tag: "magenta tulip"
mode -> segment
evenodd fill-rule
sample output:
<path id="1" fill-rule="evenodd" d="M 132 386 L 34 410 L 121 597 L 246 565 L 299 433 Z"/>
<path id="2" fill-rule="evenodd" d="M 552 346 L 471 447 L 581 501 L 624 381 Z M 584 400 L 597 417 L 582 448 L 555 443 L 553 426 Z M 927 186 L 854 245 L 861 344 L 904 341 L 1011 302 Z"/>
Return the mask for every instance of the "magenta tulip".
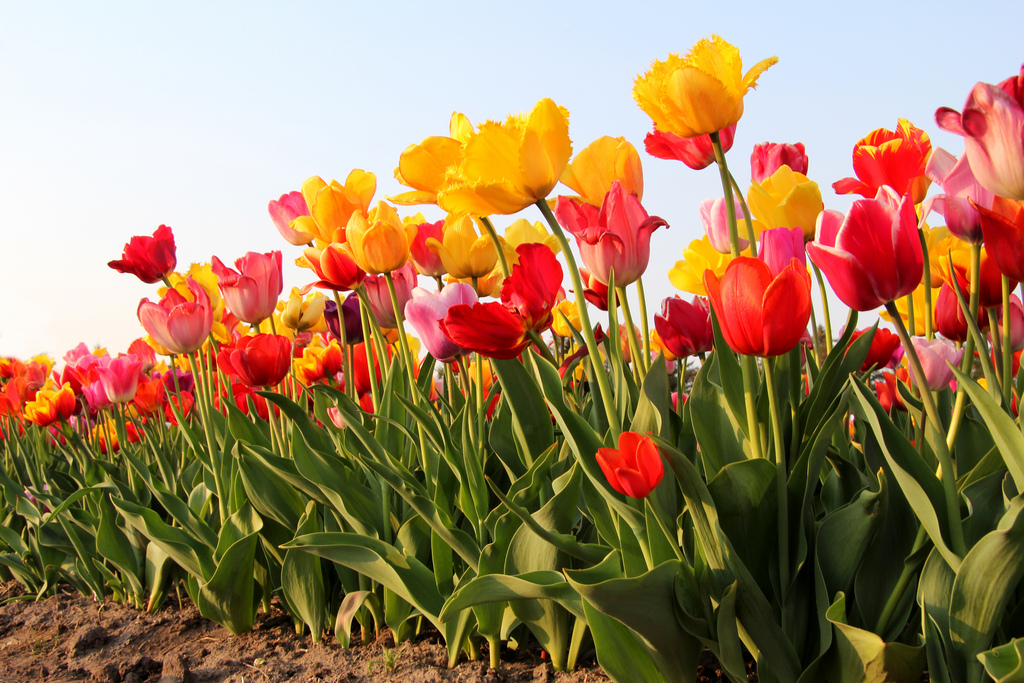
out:
<path id="1" fill-rule="evenodd" d="M 926 175 L 943 188 L 944 193 L 927 198 L 923 204 L 922 218 L 927 218 L 928 213 L 933 210 L 942 215 L 950 232 L 961 240 L 973 244 L 981 244 L 983 240 L 980 214 L 976 206 L 991 210 L 995 196 L 983 187 L 974 176 L 966 153 L 958 160 L 943 149 L 939 148 L 934 150 L 926 168 Z"/>
<path id="2" fill-rule="evenodd" d="M 292 227 L 292 222 L 300 216 L 310 216 L 309 210 L 301 192 L 294 191 L 283 195 L 277 200 L 270 201 L 268 205 L 268 211 L 278 231 L 284 239 L 294 246 L 303 246 L 313 242 L 313 236 L 306 232 L 297 230 Z"/>
<path id="3" fill-rule="evenodd" d="M 783 165 L 789 166 L 793 171 L 806 175 L 808 166 L 808 160 L 803 143 L 790 144 L 765 142 L 754 146 L 751 158 L 751 183 L 759 184 L 771 176 Z"/>
<path id="4" fill-rule="evenodd" d="M 283 289 L 282 266 L 282 256 L 280 250 L 264 254 L 251 251 L 235 261 L 236 270 L 226 267 L 215 255 L 212 259 L 212 268 L 219 280 L 219 287 L 226 306 L 239 320 L 252 324 L 257 324 L 271 316 L 275 310 L 280 295 Z"/>
<path id="5" fill-rule="evenodd" d="M 803 230 L 799 227 L 789 228 L 781 227 L 763 231 L 760 237 L 762 244 L 758 257 L 768 265 L 773 276 L 777 276 L 783 269 L 787 268 L 795 257 L 802 265 L 806 266 L 806 257 Z"/>

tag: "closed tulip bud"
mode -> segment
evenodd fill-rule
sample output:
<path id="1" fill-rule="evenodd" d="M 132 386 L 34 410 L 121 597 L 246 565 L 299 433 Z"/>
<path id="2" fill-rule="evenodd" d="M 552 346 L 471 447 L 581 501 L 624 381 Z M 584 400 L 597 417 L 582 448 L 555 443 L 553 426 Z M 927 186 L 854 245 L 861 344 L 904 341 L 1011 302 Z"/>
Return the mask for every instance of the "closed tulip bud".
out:
<path id="1" fill-rule="evenodd" d="M 806 175 L 808 168 L 808 160 L 803 143 L 789 144 L 765 142 L 754 146 L 751 158 L 751 182 L 759 184 L 776 172 L 780 166 L 786 165 L 795 172 Z"/>
<path id="2" fill-rule="evenodd" d="M 930 391 L 938 391 L 948 387 L 954 376 L 951 368 L 959 364 L 963 354 L 963 349 L 957 349 L 953 342 L 945 339 L 937 339 L 929 341 L 915 336 L 912 341 L 915 350 L 921 362 L 922 368 L 925 375 L 924 384 Z M 911 365 L 911 377 L 914 383 L 921 388 L 921 381 L 915 376 Z"/>
<path id="3" fill-rule="evenodd" d="M 659 450 L 650 437 L 635 432 L 627 431 L 620 434 L 617 449 L 609 448 L 599 448 L 596 454 L 596 459 L 609 484 L 613 489 L 622 494 L 637 499 L 646 498 L 660 482 L 664 475 L 664 464 Z"/>
<path id="4" fill-rule="evenodd" d="M 311 216 L 305 200 L 301 192 L 294 191 L 283 195 L 277 200 L 270 201 L 268 205 L 268 211 L 273 222 L 280 235 L 293 246 L 302 246 L 311 242 L 315 239 L 312 234 L 294 229 L 295 220 L 301 216 Z"/>
<path id="5" fill-rule="evenodd" d="M 657 129 L 645 137 L 645 150 L 652 156 L 663 159 L 680 161 L 693 170 L 702 170 L 716 161 L 714 148 L 709 134 L 692 137 L 681 137 L 672 133 L 664 132 Z M 724 154 L 730 150 L 734 141 L 736 125 L 734 124 L 718 132 Z"/>

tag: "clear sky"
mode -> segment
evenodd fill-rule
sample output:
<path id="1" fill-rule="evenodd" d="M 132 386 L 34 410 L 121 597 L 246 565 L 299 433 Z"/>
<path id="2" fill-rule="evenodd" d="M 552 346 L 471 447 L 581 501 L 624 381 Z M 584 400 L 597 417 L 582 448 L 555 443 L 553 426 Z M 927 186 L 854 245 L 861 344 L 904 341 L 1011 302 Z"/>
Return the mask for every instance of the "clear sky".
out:
<path id="1" fill-rule="evenodd" d="M 378 198 L 403 191 L 392 176 L 402 149 L 430 135 L 445 134 L 452 111 L 465 112 L 474 123 L 529 109 L 545 96 L 570 110 L 570 133 L 577 151 L 600 135 L 624 136 L 641 150 L 645 171 L 645 207 L 672 226 L 655 233 L 646 284 L 651 312 L 673 291 L 665 275 L 689 241 L 700 236 L 699 201 L 722 193 L 714 167 L 701 172 L 644 155 L 641 144 L 652 123 L 630 97 L 634 77 L 671 52 L 685 52 L 700 38 L 716 32 L 739 48 L 747 67 L 772 54 L 780 58 L 747 98 L 729 163 L 742 184 L 749 178 L 749 150 L 758 141 L 804 142 L 810 158 L 809 176 L 821 185 L 826 207 L 845 211 L 851 200 L 832 193 L 832 182 L 850 174 L 853 144 L 875 127 L 893 128 L 901 116 L 932 134 L 933 143 L 960 155 L 962 140 L 937 130 L 932 117 L 937 106 L 961 107 L 975 81 L 996 82 L 1017 72 L 1024 60 L 1024 2 L 955 3 L 841 2 L 775 3 L 709 2 L 556 2 L 293 2 L 0 2 L 0 356 L 60 355 L 81 341 L 119 352 L 143 332 L 134 313 L 142 297 L 156 298 L 156 288 L 107 268 L 129 238 L 168 223 L 177 237 L 179 270 L 215 255 L 228 263 L 246 252 L 281 249 L 287 263 L 300 252 L 278 237 L 265 205 L 313 175 L 342 180 L 355 167 L 378 174 Z M 309 272 L 286 266 L 286 288 L 310 281 Z M 498 217 L 499 229 L 514 220 Z M 540 220 L 533 207 L 523 215 Z"/>

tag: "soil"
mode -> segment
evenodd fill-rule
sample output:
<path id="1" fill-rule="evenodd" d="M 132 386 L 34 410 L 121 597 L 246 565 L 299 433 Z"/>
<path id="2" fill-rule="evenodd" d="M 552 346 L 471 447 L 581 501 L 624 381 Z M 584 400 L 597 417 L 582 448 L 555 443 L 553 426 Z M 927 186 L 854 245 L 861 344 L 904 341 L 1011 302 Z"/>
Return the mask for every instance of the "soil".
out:
<path id="1" fill-rule="evenodd" d="M 501 669 L 490 669 L 485 661 L 461 662 L 453 669 L 447 668 L 447 652 L 437 633 L 426 633 L 416 640 L 395 647 L 390 632 L 384 631 L 374 642 L 345 649 L 327 632 L 320 644 L 313 644 L 308 635 L 297 635 L 288 616 L 273 607 L 270 614 L 260 612 L 252 632 L 233 637 L 226 629 L 200 616 L 197 609 L 185 599 L 180 606 L 172 595 L 158 612 L 151 614 L 108 600 L 101 603 L 73 592 L 63 592 L 38 602 L 24 595 L 19 583 L 0 583 L 0 683 L 36 681 L 81 681 L 111 683 L 330 683 L 367 681 L 423 683 L 457 682 L 462 683 L 603 683 L 610 680 L 596 663 L 593 652 L 583 655 L 576 671 L 555 673 L 539 647 L 503 651 Z M 711 683 L 724 680 L 713 657 L 706 653 L 697 681 Z"/>

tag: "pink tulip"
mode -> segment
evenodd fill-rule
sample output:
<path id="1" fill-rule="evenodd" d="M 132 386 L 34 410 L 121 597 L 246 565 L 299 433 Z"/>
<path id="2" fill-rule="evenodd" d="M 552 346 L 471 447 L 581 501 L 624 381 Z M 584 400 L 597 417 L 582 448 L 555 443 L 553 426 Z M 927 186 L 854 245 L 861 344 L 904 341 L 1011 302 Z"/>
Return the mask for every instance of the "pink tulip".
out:
<path id="1" fill-rule="evenodd" d="M 840 212 L 828 210 L 819 215 L 815 241 L 807 245 L 807 252 L 812 261 L 824 272 L 837 296 L 852 309 L 860 311 L 872 310 L 911 292 L 920 284 L 923 274 L 923 256 L 913 201 L 908 195 L 900 199 L 892 192 L 883 187 L 875 198 L 855 201 L 845 219 Z"/>
<path id="2" fill-rule="evenodd" d="M 1024 307 L 1019 297 L 1014 293 L 1010 298 L 1010 326 L 1011 348 L 1014 353 L 1024 348 Z M 1003 317 L 1002 308 L 1000 305 L 997 315 L 999 329 L 998 333 L 1002 339 L 1003 331 Z"/>
<path id="3" fill-rule="evenodd" d="M 963 355 L 963 349 L 957 349 L 954 343 L 948 340 L 939 338 L 930 341 L 916 336 L 912 341 L 915 350 L 920 360 L 928 389 L 932 391 L 938 391 L 948 387 L 954 376 L 950 365 L 958 365 Z M 914 383 L 920 386 L 914 373 L 911 365 L 911 377 Z"/>
<path id="4" fill-rule="evenodd" d="M 416 226 L 416 235 L 410 246 L 410 258 L 415 265 L 418 273 L 431 277 L 438 277 L 446 273 L 446 269 L 438 253 L 427 247 L 426 240 L 431 237 L 441 243 L 443 236 L 444 219 L 432 223 L 422 223 Z"/>
<path id="5" fill-rule="evenodd" d="M 364 281 L 364 285 L 371 305 L 371 310 L 379 325 L 384 328 L 397 328 L 397 321 L 395 311 L 384 275 L 367 275 Z M 403 310 L 407 302 L 411 299 L 413 290 L 417 283 L 417 272 L 412 262 L 408 262 L 401 268 L 391 273 L 398 303 L 399 310 Z"/>
<path id="6" fill-rule="evenodd" d="M 799 227 L 789 228 L 782 227 L 766 230 L 761 233 L 761 249 L 757 256 L 768 265 L 774 277 L 791 264 L 792 259 L 796 258 L 802 265 L 806 266 L 806 259 L 803 230 Z"/>
<path id="7" fill-rule="evenodd" d="M 646 151 L 651 155 L 658 158 L 681 161 L 691 169 L 700 170 L 715 162 L 715 155 L 710 135 L 706 134 L 691 138 L 683 138 L 673 134 L 656 130 L 647 135 L 644 142 Z M 730 150 L 733 144 L 737 124 L 733 125 L 719 132 L 720 140 L 724 153 Z"/>
<path id="8" fill-rule="evenodd" d="M 478 301 L 477 293 L 471 285 L 464 283 L 449 283 L 439 293 L 418 287 L 412 290 L 412 298 L 405 303 L 404 315 L 429 353 L 438 361 L 447 363 L 452 362 L 468 350 L 450 341 L 441 331 L 439 321 L 445 318 L 450 307 L 459 304 L 473 305 Z"/>
<path id="9" fill-rule="evenodd" d="M 710 313 L 710 306 L 707 299 L 695 296 L 690 303 L 676 296 L 664 299 L 660 313 L 655 315 L 655 327 L 665 347 L 675 356 L 681 358 L 708 352 L 713 349 L 714 337 Z"/>
<path id="10" fill-rule="evenodd" d="M 141 301 L 137 310 L 138 319 L 149 335 L 161 346 L 173 354 L 190 353 L 199 349 L 209 336 L 213 321 L 213 315 L 208 296 L 205 291 L 191 276 L 186 281 L 188 289 L 192 292 L 195 301 L 189 301 L 175 289 L 169 289 L 159 304 L 153 303 L 146 299 Z"/>
<path id="11" fill-rule="evenodd" d="M 731 249 L 727 215 L 727 208 L 724 197 L 706 199 L 701 202 L 699 211 L 704 229 L 713 248 L 720 253 L 727 254 L 731 253 Z M 742 211 L 742 207 L 737 197 L 733 195 L 733 200 L 738 229 L 738 241 L 740 252 L 748 247 L 749 241 L 743 238 L 747 235 L 745 220 Z"/>
<path id="12" fill-rule="evenodd" d="M 667 226 L 667 222 L 656 216 L 649 216 L 634 194 L 627 192 L 616 179 L 605 197 L 600 210 L 589 204 L 561 196 L 556 200 L 555 213 L 563 227 L 575 236 L 581 257 L 591 274 L 603 284 L 608 284 L 613 270 L 615 275 L 615 285 L 623 287 L 636 281 L 646 269 L 650 254 L 650 236 L 658 227 Z"/>
<path id="13" fill-rule="evenodd" d="M 125 403 L 135 397 L 142 361 L 132 356 L 120 355 L 116 358 L 110 359 L 108 363 L 97 366 L 96 371 L 107 398 L 112 403 Z"/>
<path id="14" fill-rule="evenodd" d="M 236 270 L 226 267 L 215 255 L 212 259 L 212 269 L 219 279 L 219 287 L 226 306 L 239 320 L 252 324 L 257 324 L 271 316 L 275 310 L 280 295 L 283 289 L 282 266 L 282 256 L 280 250 L 264 254 L 251 251 L 235 261 Z"/>
<path id="15" fill-rule="evenodd" d="M 277 200 L 270 201 L 268 205 L 268 211 L 278 231 L 284 239 L 294 246 L 303 246 L 313 242 L 313 236 L 306 232 L 297 230 L 291 227 L 292 222 L 300 216 L 309 216 L 310 213 L 303 195 L 297 190 L 283 195 Z"/>
<path id="16" fill-rule="evenodd" d="M 793 171 L 806 175 L 808 166 L 808 160 L 803 143 L 790 144 L 765 142 L 754 146 L 751 158 L 751 183 L 759 184 L 771 176 L 783 165 L 789 166 Z"/>
<path id="17" fill-rule="evenodd" d="M 946 107 L 937 110 L 935 116 L 937 123 L 942 130 L 965 136 L 965 154 L 978 181 L 983 187 L 995 195 L 1024 201 L 1024 64 L 1019 75 L 1006 80 L 997 86 L 985 83 L 977 83 L 969 94 L 962 113 Z"/>
<path id="18" fill-rule="evenodd" d="M 933 210 L 944 216 L 948 228 L 953 235 L 966 242 L 980 245 L 983 241 L 980 212 L 974 207 L 978 206 L 991 210 L 995 195 L 982 187 L 975 177 L 966 154 L 958 160 L 943 149 L 938 148 L 933 151 L 926 168 L 926 175 L 943 188 L 944 194 L 932 196 L 925 200 L 922 212 L 923 218 L 927 218 L 928 213 Z"/>

